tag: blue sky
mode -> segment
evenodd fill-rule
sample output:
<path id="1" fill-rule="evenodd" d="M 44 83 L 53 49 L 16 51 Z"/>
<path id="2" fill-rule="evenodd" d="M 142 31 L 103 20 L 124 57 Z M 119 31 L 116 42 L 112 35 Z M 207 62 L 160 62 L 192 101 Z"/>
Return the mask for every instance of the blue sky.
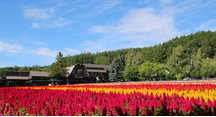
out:
<path id="1" fill-rule="evenodd" d="M 13 65 L 24 66 L 41 65 L 39 66 L 49 65 L 55 61 L 55 57 L 58 52 L 62 52 L 64 56 L 71 55 L 76 55 L 82 52 L 89 52 L 94 53 L 98 51 L 100 52 L 125 48 L 138 47 L 147 47 L 156 45 L 167 41 L 177 36 L 186 35 L 200 31 L 216 31 L 216 0 L 133 0 L 12 0 L 0 0 L 0 67 L 15 66 Z"/>

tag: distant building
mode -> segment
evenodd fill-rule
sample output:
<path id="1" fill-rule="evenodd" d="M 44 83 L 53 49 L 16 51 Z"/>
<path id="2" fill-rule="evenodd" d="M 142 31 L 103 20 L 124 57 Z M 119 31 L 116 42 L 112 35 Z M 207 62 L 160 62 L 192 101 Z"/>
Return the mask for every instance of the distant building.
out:
<path id="1" fill-rule="evenodd" d="M 4 85 L 9 86 L 33 86 L 42 85 L 46 85 L 52 81 L 49 78 L 49 74 L 51 74 L 44 71 L 5 71 L 5 78 L 6 82 L 5 82 L 6 84 Z"/>
<path id="2" fill-rule="evenodd" d="M 87 64 L 76 64 L 66 68 L 68 74 L 64 77 L 58 78 L 60 77 L 54 78 L 54 82 L 52 79 L 52 77 L 49 77 L 49 73 L 45 71 L 5 71 L 5 75 L 4 79 L 1 79 L 0 82 L 0 86 L 7 86 L 11 87 L 18 86 L 42 86 L 50 84 L 67 84 L 86 83 L 104 82 L 108 82 L 109 76 L 108 78 L 109 69 L 110 71 L 110 67 L 109 65 L 105 65 Z"/>
<path id="3" fill-rule="evenodd" d="M 110 68 L 110 66 L 109 65 L 105 65 L 89 64 L 76 64 L 71 66 L 66 68 L 66 69 L 68 73 L 67 77 L 69 77 L 69 82 L 72 81 L 77 78 L 84 78 L 84 79 L 88 78 L 92 79 L 99 78 L 97 79 L 101 82 L 107 82 L 109 78 L 108 75 Z"/>

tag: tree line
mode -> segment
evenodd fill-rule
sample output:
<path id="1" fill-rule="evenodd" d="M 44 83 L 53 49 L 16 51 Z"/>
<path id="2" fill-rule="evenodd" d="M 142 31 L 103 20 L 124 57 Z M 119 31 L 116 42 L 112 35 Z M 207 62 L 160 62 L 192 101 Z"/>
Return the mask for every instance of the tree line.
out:
<path id="1" fill-rule="evenodd" d="M 138 51 L 134 51 L 133 49 L 129 50 L 127 54 L 116 57 L 111 64 L 112 70 L 113 70 L 110 74 L 110 80 L 115 81 L 123 80 L 130 81 L 144 81 L 149 80 L 147 81 L 158 80 L 178 80 L 186 78 L 196 79 L 200 79 L 215 78 L 216 74 L 216 50 L 215 52 L 216 46 L 215 44 L 216 40 L 216 32 L 206 31 L 208 32 L 203 31 L 193 34 L 189 34 L 191 35 L 185 36 L 177 37 L 169 41 L 162 44 L 156 45 L 152 47 L 147 47 L 143 48 Z M 121 73 L 122 75 L 117 77 L 113 77 L 113 71 L 117 71 L 115 74 Z M 123 69 L 118 70 L 118 65 L 120 66 L 124 63 Z"/>
<path id="2" fill-rule="evenodd" d="M 82 53 L 78 55 L 70 56 L 63 57 L 65 62 L 65 67 L 73 65 L 77 63 L 84 63 L 104 65 L 111 65 L 110 78 L 111 81 L 124 80 L 128 81 L 147 80 L 162 80 L 190 78 L 199 79 L 204 79 L 214 77 L 216 76 L 216 68 L 215 64 L 216 56 L 216 32 L 208 31 L 199 31 L 199 32 L 185 36 L 176 37 L 164 43 L 153 46 L 141 48 L 133 48 L 121 49 L 114 51 L 108 51 L 92 53 L 88 52 L 86 53 Z M 0 75 L 4 77 L 4 70 L 8 70 L 43 71 L 47 71 L 51 69 L 51 67 L 58 62 L 54 62 L 52 65 L 40 67 L 42 66 L 22 67 L 15 66 L 11 67 L 0 68 Z"/>

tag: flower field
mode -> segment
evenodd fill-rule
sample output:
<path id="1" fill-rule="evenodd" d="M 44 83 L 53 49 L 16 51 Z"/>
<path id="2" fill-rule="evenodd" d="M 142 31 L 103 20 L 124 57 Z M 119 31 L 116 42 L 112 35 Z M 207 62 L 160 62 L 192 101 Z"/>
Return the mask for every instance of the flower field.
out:
<path id="1" fill-rule="evenodd" d="M 3 116 L 7 115 L 11 116 L 26 115 L 32 115 L 37 116 L 41 115 L 48 116 L 61 116 L 65 115 L 70 116 L 77 116 L 81 115 L 94 116 L 92 115 L 100 116 L 100 115 L 104 116 L 109 115 L 107 116 L 117 115 L 132 116 L 139 115 L 143 116 L 146 115 L 150 116 L 151 115 L 216 115 L 216 81 L 182 81 L 180 82 L 136 82 L 126 83 L 82 84 L 72 85 L 50 86 L 43 86 L 21 87 L 0 88 L 0 115 Z"/>

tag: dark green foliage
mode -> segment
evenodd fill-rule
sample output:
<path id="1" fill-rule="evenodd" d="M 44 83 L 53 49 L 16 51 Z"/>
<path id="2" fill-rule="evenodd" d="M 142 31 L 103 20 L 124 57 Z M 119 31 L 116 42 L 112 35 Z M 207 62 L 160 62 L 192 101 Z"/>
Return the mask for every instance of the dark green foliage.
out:
<path id="1" fill-rule="evenodd" d="M 188 72 L 189 69 L 187 65 L 188 65 L 188 63 L 189 59 L 187 57 L 186 59 L 185 51 L 186 51 L 183 47 L 182 45 L 179 45 L 175 48 L 173 48 L 173 51 L 168 60 L 167 64 L 175 70 L 175 72 L 180 74 L 184 77 L 185 77 L 187 72 Z"/>
<path id="2" fill-rule="evenodd" d="M 169 74 L 169 70 L 168 70 L 169 68 L 163 65 L 161 65 L 157 63 L 152 63 L 148 61 L 144 63 L 140 66 L 139 71 L 139 80 L 144 81 L 148 80 L 146 81 L 160 80 L 166 80 L 167 75 Z"/>
<path id="3" fill-rule="evenodd" d="M 96 64 L 103 65 L 109 65 L 110 63 L 110 58 L 105 56 L 98 56 L 95 61 L 94 63 Z"/>
<path id="4" fill-rule="evenodd" d="M 191 77 L 195 79 L 196 78 L 197 79 L 201 79 L 201 74 L 202 62 L 204 54 L 203 56 L 202 51 L 202 50 L 203 49 L 199 48 L 197 53 L 194 53 L 192 56 L 192 58 L 191 63 L 192 63 L 194 68 L 193 69 L 190 74 Z"/>
<path id="5" fill-rule="evenodd" d="M 138 69 L 137 65 L 133 65 L 135 66 L 131 66 L 124 69 L 126 70 L 123 72 L 123 76 L 126 81 L 138 81 L 139 80 L 138 75 L 139 77 L 139 67 Z"/>
<path id="6" fill-rule="evenodd" d="M 216 61 L 213 59 L 211 59 L 207 57 L 206 59 L 202 60 L 201 75 L 203 79 L 211 78 L 215 76 L 216 74 Z"/>
<path id="7" fill-rule="evenodd" d="M 123 75 L 124 68 L 125 64 L 124 60 L 124 56 L 120 55 L 120 56 L 114 58 L 110 66 L 111 68 L 109 74 L 109 80 L 112 81 L 123 81 L 124 80 Z"/>
<path id="8" fill-rule="evenodd" d="M 144 61 L 144 57 L 142 53 L 140 52 L 136 52 L 135 50 L 131 50 L 126 54 L 125 59 L 125 63 L 126 67 L 125 65 L 126 68 L 132 66 L 136 65 L 137 66 L 141 65 Z"/>
<path id="9" fill-rule="evenodd" d="M 66 70 L 66 62 L 64 57 L 63 59 L 63 55 L 60 51 L 56 57 L 56 62 L 51 65 L 50 70 L 50 75 L 48 76 L 53 77 L 65 77 L 67 73 Z"/>

